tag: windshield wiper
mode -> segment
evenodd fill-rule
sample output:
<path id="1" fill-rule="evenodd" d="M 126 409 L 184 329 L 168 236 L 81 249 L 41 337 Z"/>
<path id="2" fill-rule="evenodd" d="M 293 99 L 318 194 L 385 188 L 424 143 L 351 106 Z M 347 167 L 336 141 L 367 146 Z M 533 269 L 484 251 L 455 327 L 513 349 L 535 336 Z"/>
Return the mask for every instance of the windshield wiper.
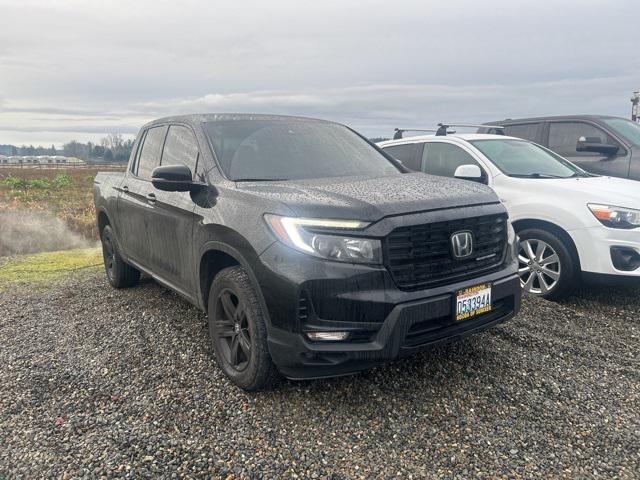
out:
<path id="1" fill-rule="evenodd" d="M 532 173 L 530 174 L 509 174 L 508 176 L 512 177 L 521 178 L 538 178 L 542 179 L 551 178 L 557 179 L 565 178 L 569 178 L 571 177 L 566 177 L 555 175 L 539 173 Z"/>
<path id="2" fill-rule="evenodd" d="M 238 182 L 243 182 L 262 181 L 287 181 L 290 179 L 282 178 L 240 178 L 238 179 L 233 179 L 233 181 Z"/>

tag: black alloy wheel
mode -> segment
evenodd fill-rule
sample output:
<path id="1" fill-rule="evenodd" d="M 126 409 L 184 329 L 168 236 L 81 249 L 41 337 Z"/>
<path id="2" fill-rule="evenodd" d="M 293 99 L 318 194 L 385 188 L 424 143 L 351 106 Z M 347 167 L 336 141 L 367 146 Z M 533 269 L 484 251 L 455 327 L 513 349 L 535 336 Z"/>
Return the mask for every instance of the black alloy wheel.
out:
<path id="1" fill-rule="evenodd" d="M 110 281 L 113 282 L 114 277 L 115 273 L 116 254 L 115 249 L 111 235 L 110 228 L 106 233 L 105 231 L 102 237 L 103 251 L 103 257 L 105 268 L 106 273 Z"/>
<path id="2" fill-rule="evenodd" d="M 208 321 L 210 334 L 217 363 L 223 372 L 231 381 L 244 390 L 254 391 L 273 386 L 278 377 L 277 369 L 273 363 L 268 348 L 266 315 L 258 296 L 259 295 L 246 270 L 239 265 L 225 268 L 214 277 L 208 299 Z"/>
<path id="3" fill-rule="evenodd" d="M 110 225 L 106 225 L 101 232 L 101 238 L 103 257 L 105 269 L 109 283 L 115 288 L 124 288 L 134 286 L 138 281 L 140 277 L 140 271 L 125 262 L 120 255 L 115 234 Z"/>
<path id="4" fill-rule="evenodd" d="M 252 351 L 251 333 L 248 319 L 246 306 L 243 301 L 238 298 L 233 291 L 227 288 L 219 292 L 215 312 L 215 320 L 218 338 L 219 353 L 223 355 L 226 362 L 237 371 L 244 371 L 247 367 L 251 359 Z"/>

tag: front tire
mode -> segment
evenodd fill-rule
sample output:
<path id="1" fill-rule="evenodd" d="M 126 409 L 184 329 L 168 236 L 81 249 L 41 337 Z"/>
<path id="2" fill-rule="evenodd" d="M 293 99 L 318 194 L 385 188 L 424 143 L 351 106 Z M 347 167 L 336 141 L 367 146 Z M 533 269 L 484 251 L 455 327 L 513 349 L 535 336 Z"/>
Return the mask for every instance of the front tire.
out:
<path id="1" fill-rule="evenodd" d="M 210 290 L 208 304 L 208 317 L 209 329 L 218 364 L 227 377 L 238 386 L 248 392 L 270 387 L 277 377 L 277 372 L 268 350 L 265 317 L 256 292 L 246 271 L 241 266 L 233 266 L 223 270 L 216 275 Z"/>
<path id="2" fill-rule="evenodd" d="M 124 262 L 119 253 L 115 235 L 111 227 L 107 224 L 102 231 L 101 236 L 102 250 L 105 269 L 109 283 L 115 288 L 125 288 L 133 286 L 137 283 L 140 277 L 140 271 L 129 265 Z"/>
<path id="3" fill-rule="evenodd" d="M 567 244 L 565 239 L 554 233 L 547 230 L 536 228 L 529 228 L 518 233 L 519 239 L 518 259 L 519 263 L 518 271 L 521 281 L 521 285 L 525 292 L 550 300 L 558 300 L 571 294 L 580 283 L 580 273 L 578 263 Z"/>

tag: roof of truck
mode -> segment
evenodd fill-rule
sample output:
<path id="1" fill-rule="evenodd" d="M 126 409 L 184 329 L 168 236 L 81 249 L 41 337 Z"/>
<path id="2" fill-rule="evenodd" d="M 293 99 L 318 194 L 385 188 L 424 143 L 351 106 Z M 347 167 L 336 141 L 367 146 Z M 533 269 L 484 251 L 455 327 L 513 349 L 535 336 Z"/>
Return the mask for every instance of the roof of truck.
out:
<path id="1" fill-rule="evenodd" d="M 204 113 L 200 114 L 193 114 L 169 116 L 156 119 L 144 125 L 144 127 L 156 124 L 162 124 L 171 122 L 195 124 L 211 122 L 235 120 L 291 120 L 309 122 L 316 122 L 335 123 L 325 120 L 306 117 L 281 115 L 240 113 Z"/>

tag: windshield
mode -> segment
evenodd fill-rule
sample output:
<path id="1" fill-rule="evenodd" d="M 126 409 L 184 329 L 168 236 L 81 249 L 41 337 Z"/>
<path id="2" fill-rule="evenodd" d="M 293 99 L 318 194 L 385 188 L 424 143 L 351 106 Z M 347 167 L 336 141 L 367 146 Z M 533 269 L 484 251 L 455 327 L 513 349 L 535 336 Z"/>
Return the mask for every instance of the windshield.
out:
<path id="1" fill-rule="evenodd" d="M 626 139 L 632 143 L 636 145 L 640 145 L 640 126 L 636 123 L 626 119 L 620 118 L 608 118 L 601 120 L 621 135 Z"/>
<path id="2" fill-rule="evenodd" d="M 254 119 L 219 121 L 205 123 L 204 128 L 210 140 L 219 163 L 227 178 L 235 181 L 307 179 L 344 176 L 365 175 L 382 176 L 400 174 L 400 170 L 389 160 L 363 139 L 346 127 L 337 124 L 291 119 Z"/>
<path id="3" fill-rule="evenodd" d="M 588 176 L 588 174 L 568 161 L 557 155 L 532 143 L 523 140 L 507 139 L 476 140 L 470 142 L 479 150 L 504 173 L 509 176 L 533 178 L 566 178 L 580 176 Z"/>

